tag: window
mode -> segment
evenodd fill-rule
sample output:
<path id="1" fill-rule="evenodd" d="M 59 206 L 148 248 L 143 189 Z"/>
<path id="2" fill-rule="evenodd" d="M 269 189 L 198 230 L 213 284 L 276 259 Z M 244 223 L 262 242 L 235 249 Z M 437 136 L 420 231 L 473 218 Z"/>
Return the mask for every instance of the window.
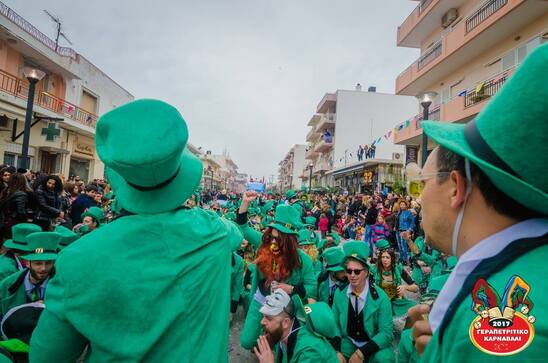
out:
<path id="1" fill-rule="evenodd" d="M 93 114 L 97 114 L 97 108 L 98 100 L 96 96 L 85 90 L 83 90 L 80 104 L 80 108 L 84 110 Z"/>
<path id="2" fill-rule="evenodd" d="M 4 159 L 3 163 L 7 165 L 14 166 L 16 166 L 15 162 L 16 160 L 16 155 L 9 153 L 5 152 L 4 155 Z"/>
<path id="3" fill-rule="evenodd" d="M 502 72 L 522 63 L 525 58 L 537 47 L 542 44 L 541 37 L 537 36 L 519 47 L 514 49 L 502 56 Z"/>
<path id="4" fill-rule="evenodd" d="M 509 69 L 515 66 L 516 64 L 515 54 L 515 50 L 513 50 L 502 57 L 502 70 L 504 71 Z"/>
<path id="5" fill-rule="evenodd" d="M 449 87 L 446 88 L 442 89 L 441 94 L 441 104 L 444 104 L 451 100 L 451 88 Z"/>

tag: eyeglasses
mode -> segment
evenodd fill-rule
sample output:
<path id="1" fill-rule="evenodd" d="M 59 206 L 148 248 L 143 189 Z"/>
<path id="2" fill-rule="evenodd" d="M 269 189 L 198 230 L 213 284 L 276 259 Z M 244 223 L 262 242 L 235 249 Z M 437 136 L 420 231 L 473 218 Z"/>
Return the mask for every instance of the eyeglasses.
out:
<path id="1" fill-rule="evenodd" d="M 366 270 L 364 269 L 347 269 L 349 268 L 345 269 L 346 273 L 346 274 L 350 275 L 354 274 L 356 275 L 360 275 L 362 271 Z"/>
<path id="2" fill-rule="evenodd" d="M 450 172 L 442 172 L 426 173 L 422 173 L 422 169 L 415 163 L 409 163 L 406 167 L 405 171 L 407 182 L 407 190 L 409 195 L 416 198 L 420 197 L 423 191 L 425 186 L 425 182 L 430 179 L 435 177 L 446 176 L 450 174 Z"/>

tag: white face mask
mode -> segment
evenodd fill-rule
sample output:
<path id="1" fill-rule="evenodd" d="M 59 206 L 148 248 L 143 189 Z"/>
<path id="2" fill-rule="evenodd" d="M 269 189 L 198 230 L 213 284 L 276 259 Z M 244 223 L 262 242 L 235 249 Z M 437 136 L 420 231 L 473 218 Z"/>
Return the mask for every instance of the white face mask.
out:
<path id="1" fill-rule="evenodd" d="M 472 182 L 470 168 L 470 163 L 468 159 L 465 159 L 465 171 L 467 183 L 465 195 L 463 204 L 458 214 L 452 235 L 452 255 L 457 257 L 458 238 L 460 230 L 462 223 L 466 203 L 472 188 Z"/>

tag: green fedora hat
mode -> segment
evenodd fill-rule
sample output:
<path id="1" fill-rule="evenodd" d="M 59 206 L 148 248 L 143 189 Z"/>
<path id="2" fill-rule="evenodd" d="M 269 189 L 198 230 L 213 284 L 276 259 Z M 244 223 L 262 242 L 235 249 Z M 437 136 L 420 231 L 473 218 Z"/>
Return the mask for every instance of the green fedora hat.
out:
<path id="1" fill-rule="evenodd" d="M 329 305 L 324 302 L 316 302 L 311 304 L 303 305 L 301 298 L 297 295 L 293 295 L 292 300 L 295 311 L 295 317 L 301 322 L 305 324 L 306 328 L 312 333 L 317 336 L 329 338 L 334 338 L 337 334 L 337 328 L 333 313 Z"/>
<path id="2" fill-rule="evenodd" d="M 102 116 L 97 123 L 96 132 L 97 153 L 105 165 L 106 174 L 121 207 L 132 213 L 155 214 L 173 210 L 182 205 L 192 194 L 200 182 L 203 170 L 201 161 L 187 149 L 188 131 L 185 120 L 173 106 L 158 100 L 144 99 L 131 102 L 116 108 Z"/>
<path id="3" fill-rule="evenodd" d="M 78 234 L 63 226 L 57 226 L 54 231 L 55 232 L 61 235 L 61 239 L 59 243 L 59 248 L 62 249 L 66 247 L 75 241 L 79 238 Z"/>
<path id="4" fill-rule="evenodd" d="M 544 214 L 548 214 L 548 154 L 545 149 L 548 142 L 548 75 L 547 67 L 548 61 L 548 44 L 540 46 L 528 56 L 509 80 L 475 119 L 467 124 L 456 124 L 427 121 L 423 123 L 424 132 L 436 142 L 455 153 L 468 159 L 482 170 L 497 188 L 523 206 Z"/>
<path id="5" fill-rule="evenodd" d="M 343 264 L 345 257 L 343 250 L 339 247 L 329 247 L 322 253 L 322 257 L 325 264 L 325 270 L 333 272 L 344 271 Z"/>
<path id="6" fill-rule="evenodd" d="M 6 248 L 17 250 L 28 251 L 28 244 L 25 238 L 30 234 L 43 231 L 37 224 L 25 223 L 15 224 L 11 229 L 12 231 L 12 238 L 5 241 L 3 245 Z"/>
<path id="7" fill-rule="evenodd" d="M 53 232 L 36 232 L 27 236 L 28 247 L 30 252 L 26 255 L 20 257 L 29 261 L 45 261 L 56 260 L 57 256 L 57 253 L 62 237 L 59 233 Z"/>
<path id="8" fill-rule="evenodd" d="M 278 205 L 275 211 L 274 222 L 267 226 L 277 230 L 283 233 L 296 235 L 299 233 L 297 232 L 301 227 L 300 216 L 297 210 L 291 206 L 287 205 Z"/>
<path id="9" fill-rule="evenodd" d="M 286 192 L 285 196 L 287 200 L 290 200 L 297 197 L 297 196 L 296 192 L 292 189 L 290 189 Z"/>
<path id="10" fill-rule="evenodd" d="M 314 245 L 315 243 L 311 238 L 311 233 L 309 230 L 305 229 L 300 229 L 298 232 L 297 239 L 300 246 L 307 245 Z"/>
<path id="11" fill-rule="evenodd" d="M 99 224 L 103 223 L 105 217 L 104 213 L 102 209 L 98 207 L 91 207 L 85 211 L 81 216 L 82 220 L 83 218 L 88 216 L 91 217 Z"/>
<path id="12" fill-rule="evenodd" d="M 345 257 L 345 260 L 350 259 L 354 259 L 365 264 L 368 268 L 368 264 L 367 260 L 369 256 L 370 250 L 368 245 L 365 241 L 347 240 L 343 245 L 343 249 Z"/>

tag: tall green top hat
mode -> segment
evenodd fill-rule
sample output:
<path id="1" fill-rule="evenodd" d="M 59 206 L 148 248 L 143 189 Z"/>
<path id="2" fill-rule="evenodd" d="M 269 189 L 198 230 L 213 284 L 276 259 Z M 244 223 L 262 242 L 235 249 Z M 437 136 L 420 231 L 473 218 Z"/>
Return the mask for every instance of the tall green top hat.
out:
<path id="1" fill-rule="evenodd" d="M 29 223 L 21 223 L 13 226 L 12 229 L 12 239 L 6 240 L 3 245 L 7 248 L 12 249 L 26 251 L 28 250 L 28 244 L 26 240 L 27 235 L 37 232 L 41 232 L 42 229 L 37 225 Z"/>
<path id="2" fill-rule="evenodd" d="M 368 244 L 362 241 L 350 240 L 343 243 L 343 249 L 345 257 L 345 260 L 350 258 L 354 259 L 363 263 L 365 267 L 368 267 L 367 258 L 368 260 L 370 250 Z"/>
<path id="3" fill-rule="evenodd" d="M 148 214 L 161 213 L 175 209 L 184 203 L 193 193 L 200 181 L 202 173 L 202 162 L 190 152 L 186 146 L 188 139 L 188 130 L 185 121 L 177 110 L 168 104 L 157 100 L 144 99 L 128 103 L 107 113 L 100 118 L 96 130 L 97 153 L 106 166 L 106 173 L 118 200 L 122 208 L 130 212 Z"/>
<path id="4" fill-rule="evenodd" d="M 294 295 L 291 299 L 292 299 L 295 311 L 296 318 L 305 324 L 306 328 L 313 334 L 321 337 L 332 338 L 337 335 L 337 328 L 332 310 L 325 302 L 319 302 L 303 305 L 302 301 L 298 295 Z"/>
<path id="5" fill-rule="evenodd" d="M 29 261 L 43 261 L 56 260 L 58 248 L 61 241 L 62 237 L 59 233 L 53 232 L 38 232 L 28 235 L 27 238 L 28 246 L 30 253 L 26 255 L 20 257 Z"/>
<path id="6" fill-rule="evenodd" d="M 268 225 L 268 227 L 271 227 L 283 233 L 292 234 L 298 235 L 297 231 L 301 228 L 300 215 L 296 209 L 288 205 L 278 205 L 275 211 L 274 222 Z"/>
<path id="7" fill-rule="evenodd" d="M 55 232 L 61 235 L 61 239 L 59 243 L 59 248 L 62 249 L 66 247 L 75 241 L 79 238 L 78 234 L 65 227 L 61 226 L 58 226 L 55 228 Z"/>
<path id="8" fill-rule="evenodd" d="M 427 121 L 423 123 L 424 130 L 428 136 L 446 148 L 468 159 L 479 167 L 500 190 L 523 206 L 548 215 L 548 153 L 545 148 L 548 143 L 548 44 L 538 47 L 524 62 L 506 84 L 474 120 L 465 125 L 444 123 Z"/>
<path id="9" fill-rule="evenodd" d="M 105 218 L 104 213 L 102 209 L 98 207 L 90 207 L 87 211 L 82 214 L 81 217 L 82 219 L 87 216 L 91 217 L 99 224 L 103 223 Z"/>
<path id="10" fill-rule="evenodd" d="M 300 246 L 307 245 L 312 245 L 316 243 L 311 239 L 311 233 L 309 230 L 305 229 L 302 229 L 298 231 L 298 242 Z"/>
<path id="11" fill-rule="evenodd" d="M 322 255 L 325 265 L 326 263 L 325 270 L 328 271 L 335 272 L 344 270 L 343 265 L 344 260 L 345 256 L 343 250 L 339 247 L 330 247 L 325 250 Z"/>
<path id="12" fill-rule="evenodd" d="M 297 197 L 297 195 L 295 191 L 291 189 L 290 189 L 286 192 L 285 196 L 287 200 L 290 200 Z"/>

